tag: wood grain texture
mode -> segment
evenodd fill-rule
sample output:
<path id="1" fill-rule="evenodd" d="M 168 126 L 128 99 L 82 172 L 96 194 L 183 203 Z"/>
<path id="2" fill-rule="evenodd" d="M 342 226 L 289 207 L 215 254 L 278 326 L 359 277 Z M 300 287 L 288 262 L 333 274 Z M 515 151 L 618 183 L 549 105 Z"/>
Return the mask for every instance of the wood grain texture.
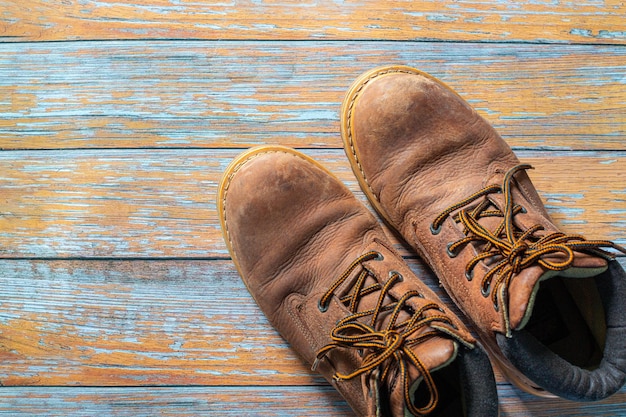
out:
<path id="1" fill-rule="evenodd" d="M 354 415 L 348 406 L 338 393 L 329 386 L 259 387 L 227 387 L 216 387 L 100 388 L 78 388 L 36 387 L 0 389 L 0 416 L 25 417 L 54 417 L 79 416 L 92 417 L 98 415 L 110 417 L 151 417 L 158 416 L 181 417 L 214 416 L 234 417 L 245 416 L 273 417 L 278 416 L 287 417 L 291 416 L 312 417 L 326 416 L 333 417 L 349 417 Z"/>
<path id="2" fill-rule="evenodd" d="M 157 258 L 172 257 L 199 258 L 227 256 L 216 211 L 216 191 L 222 172 L 240 150 L 176 149 L 172 150 L 90 150 L 33 152 L 19 151 L 0 153 L 0 189 L 3 197 L 0 201 L 0 257 L 20 257 L 62 258 L 73 257 L 143 257 Z M 590 238 L 608 238 L 625 244 L 626 227 L 626 152 L 571 152 L 519 151 L 520 159 L 537 167 L 530 174 L 554 218 L 567 232 L 584 234 Z M 346 183 L 359 198 L 365 201 L 342 150 L 314 149 L 306 152 L 327 167 Z"/>
<path id="3" fill-rule="evenodd" d="M 497 128 L 522 159 L 538 168 L 530 173 L 553 217 L 566 231 L 626 243 L 626 2 L 619 0 L 554 1 L 550 0 L 322 0 L 300 1 L 246 0 L 219 2 L 182 0 L 0 0 L 0 416 L 350 416 L 346 402 L 321 378 L 310 371 L 271 327 L 239 279 L 223 243 L 216 213 L 215 194 L 222 171 L 241 150 L 256 144 L 280 144 L 300 148 L 329 168 L 365 203 L 341 148 L 338 113 L 345 90 L 360 73 L 383 64 L 407 64 L 431 73 L 452 86 Z M 531 397 L 512 387 L 496 372 L 502 417 L 622 416 L 626 402 L 626 388 L 607 400 L 586 404 Z M 409 264 L 446 301 L 435 279 L 406 246 L 392 237 Z"/>
<path id="4" fill-rule="evenodd" d="M 515 148 L 579 150 L 608 149 L 623 150 L 626 121 L 626 49 L 620 46 L 375 42 L 188 42 L 112 42 L 0 44 L 0 149 L 35 149 L 171 147 L 243 147 L 270 142 L 299 147 L 341 147 L 338 114 L 343 96 L 354 79 L 364 71 L 385 64 L 408 64 L 439 77 L 466 98 Z"/>
<path id="5" fill-rule="evenodd" d="M 5 261 L 0 263 L 3 297 L 0 318 L 0 381 L 4 385 L 52 385 L 131 386 L 156 385 L 311 385 L 319 382 L 272 328 L 251 298 L 229 260 L 221 261 L 75 261 L 71 262 Z"/>
<path id="6" fill-rule="evenodd" d="M 350 415 L 344 403 L 322 378 L 315 376 L 271 327 L 248 293 L 230 261 L 83 261 L 3 260 L 0 264 L 0 285 L 3 289 L 0 319 L 0 397 L 0 415 L 14 409 L 15 415 L 34 413 L 85 415 L 96 411 L 126 415 L 133 412 L 166 415 L 198 415 L 201 411 L 215 415 L 322 415 Z M 626 387 L 610 399 L 599 403 L 583 404 L 556 399 L 538 399 L 511 388 L 498 374 L 500 401 L 504 416 L 557 416 L 619 415 L 626 397 Z M 406 259 L 412 269 L 444 299 L 448 300 L 432 275 L 418 259 Z M 621 265 L 626 266 L 626 259 L 620 258 Z M 50 388 L 55 385 L 75 388 Z"/>
<path id="7" fill-rule="evenodd" d="M 626 43 L 624 24 L 626 5 L 620 0 L 586 0 L 580 1 L 432 0 L 408 1 L 362 0 L 254 1 L 216 2 L 159 0 L 138 0 L 121 2 L 108 0 L 66 0 L 59 2 L 45 0 L 13 1 L 3 0 L 0 4 L 3 10 L 0 16 L 0 41 L 43 41 L 103 39 L 318 39 L 369 39 L 402 40 L 433 39 L 449 41 L 567 42 L 588 43 Z"/>
<path id="8" fill-rule="evenodd" d="M 141 417 L 166 416 L 177 417 L 214 416 L 218 417 L 241 416 L 271 417 L 275 416 L 326 417 L 349 417 L 354 415 L 337 392 L 327 386 L 269 387 L 242 388 L 236 387 L 164 387 L 142 388 L 95 388 L 21 387 L 0 389 L 0 415 L 8 415 L 16 417 L 37 416 L 54 417 L 103 415 L 117 417 Z M 507 385 L 500 384 L 498 388 L 500 393 L 501 417 L 588 417 L 592 415 L 599 417 L 614 417 L 623 415 L 623 407 L 620 403 L 626 402 L 626 392 L 622 391 L 614 396 L 611 400 L 585 404 L 569 402 L 563 400 L 534 398 L 510 389 Z"/>

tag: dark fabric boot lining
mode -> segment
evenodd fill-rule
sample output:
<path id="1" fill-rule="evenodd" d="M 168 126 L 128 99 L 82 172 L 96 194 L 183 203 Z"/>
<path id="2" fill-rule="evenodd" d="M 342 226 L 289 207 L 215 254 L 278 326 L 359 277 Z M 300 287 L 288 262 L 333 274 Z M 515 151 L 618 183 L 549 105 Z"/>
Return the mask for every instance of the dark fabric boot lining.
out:
<path id="1" fill-rule="evenodd" d="M 477 346 L 473 349 L 461 348 L 456 358 L 451 364 L 431 373 L 438 390 L 439 396 L 438 406 L 428 417 L 494 417 L 498 415 L 498 399 L 495 381 L 490 361 L 480 346 Z M 424 384 L 420 384 L 412 395 L 417 406 L 422 406 L 429 400 L 429 394 Z"/>
<path id="2" fill-rule="evenodd" d="M 589 320 L 586 320 L 563 280 L 557 277 L 541 283 L 535 302 L 532 315 L 525 329 L 540 342 L 562 358 L 573 365 L 587 369 L 592 370 L 598 367 L 602 358 L 602 352 L 600 346 L 604 346 L 604 340 L 596 340 L 593 334 L 600 334 L 604 337 L 606 332 L 602 331 L 592 332 L 589 326 Z M 592 278 L 567 279 L 568 285 L 582 288 L 576 293 L 593 292 L 598 292 L 595 282 Z M 604 319 L 597 325 L 605 328 Z M 603 309 L 600 304 L 597 308 L 604 315 Z"/>
<path id="3" fill-rule="evenodd" d="M 458 364 L 459 360 L 457 358 L 455 361 L 441 369 L 432 372 L 431 375 L 434 381 L 438 391 L 439 399 L 437 407 L 428 417 L 442 417 L 463 416 L 462 405 L 463 407 L 462 390 L 459 379 Z M 414 399 L 415 403 L 418 407 L 422 407 L 430 400 L 430 395 L 425 384 L 421 383 L 414 393 Z"/>
<path id="4" fill-rule="evenodd" d="M 565 360 L 544 345 L 537 337 L 546 341 L 550 344 L 555 342 L 550 339 L 550 332 L 535 331 L 537 338 L 530 330 L 515 331 L 510 339 L 496 333 L 496 340 L 503 353 L 511 362 L 517 368 L 534 382 L 548 391 L 565 398 L 582 401 L 589 401 L 603 399 L 619 390 L 626 380 L 626 274 L 617 261 L 610 261 L 607 271 L 594 278 L 599 295 L 604 307 L 606 324 L 606 339 L 602 358 L 598 365 L 595 355 L 588 356 L 590 352 L 596 349 L 587 340 L 574 340 L 572 343 L 575 348 L 586 344 L 586 352 L 583 356 L 591 360 L 592 370 L 584 369 Z M 573 355 L 575 361 L 586 362 L 585 365 L 590 365 L 588 361 Z M 593 331 L 587 326 L 588 331 L 598 334 L 597 329 Z M 557 331 L 557 335 L 563 334 Z"/>
<path id="5" fill-rule="evenodd" d="M 469 417 L 475 417 L 498 416 L 499 405 L 495 379 L 489 358 L 480 345 L 477 344 L 475 348 L 471 350 L 462 349 L 459 353 L 459 367 L 458 367 L 463 393 L 462 392 L 464 414 L 457 414 Z"/>

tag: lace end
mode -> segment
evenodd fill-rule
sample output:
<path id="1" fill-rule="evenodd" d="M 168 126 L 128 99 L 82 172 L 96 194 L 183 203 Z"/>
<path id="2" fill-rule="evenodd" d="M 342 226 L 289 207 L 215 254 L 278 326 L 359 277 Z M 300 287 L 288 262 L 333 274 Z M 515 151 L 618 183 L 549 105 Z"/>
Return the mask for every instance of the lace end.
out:
<path id="1" fill-rule="evenodd" d="M 316 357 L 316 358 L 311 367 L 311 370 L 315 372 L 316 371 L 317 371 L 318 366 L 321 360 L 319 357 Z"/>

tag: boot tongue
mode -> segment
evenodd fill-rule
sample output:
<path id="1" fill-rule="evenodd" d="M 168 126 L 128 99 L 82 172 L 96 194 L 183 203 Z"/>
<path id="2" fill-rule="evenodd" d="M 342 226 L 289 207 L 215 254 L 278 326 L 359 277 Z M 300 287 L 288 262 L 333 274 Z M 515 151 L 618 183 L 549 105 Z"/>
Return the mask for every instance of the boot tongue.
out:
<path id="1" fill-rule="evenodd" d="M 409 347 L 414 356 L 418 358 L 426 370 L 430 372 L 445 367 L 456 359 L 458 348 L 458 343 L 446 336 L 441 332 L 442 337 L 436 336 Z M 391 410 L 391 416 L 405 416 L 404 381 L 400 373 L 400 367 L 397 363 L 390 369 L 391 374 L 387 377 L 386 386 L 383 390 L 390 396 L 388 404 Z M 406 364 L 409 391 L 414 392 L 418 390 L 426 392 L 423 404 L 415 404 L 418 408 L 425 405 L 429 401 L 427 386 L 420 387 L 423 383 L 423 376 L 407 355 L 403 352 L 401 355 Z M 388 265 L 375 261 L 365 262 L 365 266 L 371 273 L 363 283 L 363 288 L 379 283 L 383 283 L 380 277 L 386 278 L 390 276 Z M 406 306 L 400 313 L 394 323 L 399 324 L 411 319 L 413 312 L 419 310 L 423 305 L 432 302 L 426 298 L 412 297 L 407 301 Z M 409 283 L 403 280 L 399 280 L 390 288 L 383 305 L 387 305 L 394 302 L 410 291 L 416 290 Z M 376 309 L 380 295 L 379 290 L 362 297 L 359 302 L 359 312 Z M 387 328 L 392 317 L 392 311 L 384 311 L 379 314 L 375 327 L 377 331 L 383 331 Z M 426 325 L 406 336 L 409 340 L 413 339 L 424 333 L 431 332 L 438 327 L 438 322 L 433 322 L 433 327 Z M 423 312 L 423 316 L 441 315 L 441 311 L 434 309 L 427 309 Z M 346 282 L 345 288 L 352 287 L 357 279 L 358 273 Z M 370 325 L 371 315 L 358 320 Z M 393 257 L 381 250 L 389 258 Z M 403 328 L 396 330 L 401 333 Z M 364 352 L 365 356 L 370 352 Z M 342 292 L 341 288 L 338 292 Z"/>
<path id="2" fill-rule="evenodd" d="M 556 276 L 571 279 L 593 277 L 603 272 L 608 268 L 608 264 L 606 260 L 602 258 L 578 252 L 574 252 L 575 256 L 571 266 L 567 269 L 562 271 L 554 271 L 545 269 L 539 265 L 534 265 L 523 270 L 513 278 L 508 290 L 508 312 L 511 330 L 520 330 L 524 328 L 531 316 L 535 302 L 535 298 L 541 282 Z"/>
<path id="3" fill-rule="evenodd" d="M 556 276 L 567 278 L 585 278 L 595 276 L 605 271 L 608 267 L 607 261 L 603 258 L 574 251 L 574 260 L 568 269 L 561 271 L 548 270 L 537 264 L 524 269 L 514 276 L 508 288 L 508 322 L 507 330 L 522 330 L 531 317 L 535 301 L 535 297 L 541 282 Z M 545 233 L 559 232 L 557 228 L 551 224 L 541 213 L 535 212 L 517 214 L 514 220 L 515 224 L 525 230 L 537 224 L 545 225 Z M 492 231 L 496 229 L 502 219 L 497 217 L 486 217 L 480 219 L 480 224 L 488 230 Z M 513 200 L 524 207 L 532 207 L 532 205 L 519 190 L 515 185 L 512 190 Z M 490 194 L 489 198 L 492 204 L 503 213 L 505 209 L 505 197 L 501 194 Z M 555 262 L 562 261 L 562 257 L 549 255 L 544 258 L 547 262 L 551 260 Z"/>
<path id="4" fill-rule="evenodd" d="M 436 369 L 454 360 L 456 355 L 457 343 L 440 331 L 441 336 L 430 338 L 423 342 L 413 345 L 409 348 L 428 370 Z M 425 305 L 434 302 L 427 298 L 415 296 L 407 300 L 405 305 L 394 322 L 399 324 L 410 320 L 414 311 L 420 310 Z M 392 286 L 385 299 L 383 305 L 393 304 L 407 293 L 416 290 L 411 284 L 401 279 Z M 376 277 L 385 276 L 385 267 L 379 269 L 381 265 L 375 262 L 367 263 L 367 268 L 373 272 L 372 276 L 368 277 L 365 283 L 365 287 L 376 282 Z M 381 293 L 375 292 L 362 298 L 360 302 L 360 310 L 374 309 Z M 423 326 L 406 337 L 410 340 L 416 338 L 421 334 L 431 332 L 445 326 L 436 321 L 428 325 Z M 387 328 L 392 315 L 391 311 L 380 312 L 376 330 L 382 330 Z M 422 317 L 438 316 L 443 313 L 437 309 L 429 308 L 422 313 Z M 414 366 L 410 364 L 409 371 L 411 379 L 422 377 Z M 399 329 L 400 333 L 404 329 Z"/>

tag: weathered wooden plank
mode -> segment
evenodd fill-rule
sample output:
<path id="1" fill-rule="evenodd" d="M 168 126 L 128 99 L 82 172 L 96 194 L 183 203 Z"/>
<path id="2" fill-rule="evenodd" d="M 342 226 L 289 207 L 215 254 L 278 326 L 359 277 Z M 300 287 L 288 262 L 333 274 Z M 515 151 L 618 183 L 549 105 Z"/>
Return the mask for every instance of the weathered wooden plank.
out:
<path id="1" fill-rule="evenodd" d="M 625 135 L 626 5 L 616 0 L 565 2 L 478 0 L 260 2 L 251 1 L 217 4 L 168 0 L 111 1 L 107 0 L 0 0 L 0 55 L 0 149 L 31 149 L 0 154 L 0 386 L 0 415 L 91 416 L 205 415 L 351 416 L 341 397 L 307 368 L 269 325 L 237 276 L 223 244 L 215 210 L 215 193 L 220 173 L 241 148 L 260 143 L 277 143 L 304 148 L 335 148 L 306 151 L 334 171 L 364 201 L 342 153 L 337 112 L 345 90 L 359 73 L 385 63 L 414 65 L 445 80 L 478 108 L 537 170 L 531 173 L 555 219 L 569 231 L 626 242 Z M 498 376 L 503 416 L 622 415 L 626 389 L 602 403 L 582 404 L 531 397 L 513 388 Z M 413 257 L 407 261 L 443 297 L 433 276 Z M 593 152 L 535 152 L 539 149 L 597 151 Z M 98 260 L 58 260 L 83 257 L 111 258 Z"/>
<path id="2" fill-rule="evenodd" d="M 37 41 L 105 39 L 326 39 L 367 39 L 412 40 L 421 39 L 535 42 L 624 43 L 626 39 L 623 25 L 626 14 L 626 6 L 620 0 L 549 2 L 545 1 L 453 0 L 391 1 L 372 0 L 350 1 L 318 0 L 302 2 L 276 1 L 243 1 L 218 3 L 141 0 L 127 1 L 89 0 L 68 0 L 61 2 L 42 0 L 19 1 L 3 1 L 0 19 L 0 41 Z"/>
<path id="3" fill-rule="evenodd" d="M 4 385 L 80 385 L 103 386 L 171 385 L 311 385 L 319 382 L 268 323 L 248 293 L 230 261 L 76 261 L 70 262 L 12 261 L 0 261 L 0 280 L 3 290 L 0 313 L 0 382 Z"/>
<path id="4" fill-rule="evenodd" d="M 157 147 L 242 147 L 269 142 L 301 147 L 340 147 L 338 109 L 345 92 L 356 77 L 368 69 L 390 63 L 412 65 L 441 78 L 467 99 L 517 148 L 574 149 L 606 149 L 623 150 L 626 120 L 626 48 L 613 46 L 378 42 L 203 42 L 175 41 L 171 42 L 93 42 L 0 44 L 0 149 L 117 148 Z"/>
<path id="5" fill-rule="evenodd" d="M 87 150 L 35 152 L 29 151 L 0 152 L 0 257 L 43 257 L 47 258 L 88 257 L 154 257 L 227 257 L 219 226 L 215 201 L 218 183 L 226 166 L 240 151 L 236 149 L 173 150 Z M 530 173 L 554 218 L 567 232 L 584 234 L 590 238 L 607 238 L 626 244 L 626 154 L 622 152 L 581 152 L 519 151 L 518 156 L 537 167 Z M 342 149 L 316 150 L 305 151 L 336 174 L 364 201 Z"/>
<path id="6" fill-rule="evenodd" d="M 0 317 L 0 382 L 4 386 L 31 385 L 132 386 L 155 385 L 318 385 L 323 380 L 311 373 L 267 321 L 248 293 L 230 260 L 196 261 L 79 261 L 1 260 L 0 265 L 0 280 L 3 290 Z M 408 265 L 445 301 L 449 302 L 432 273 L 417 258 L 407 258 Z M 626 265 L 626 259 L 620 258 L 621 264 Z"/>
<path id="7" fill-rule="evenodd" d="M 586 403 L 580 403 L 559 399 L 549 399 L 536 397 L 522 392 L 510 385 L 502 383 L 498 385 L 498 391 L 500 403 L 500 415 L 510 417 L 516 416 L 523 417 L 531 416 L 536 417 L 587 417 L 591 416 L 598 417 L 615 417 L 624 415 L 626 400 L 626 387 L 613 396 L 603 401 Z"/>
<path id="8" fill-rule="evenodd" d="M 143 385 L 319 385 L 323 379 L 313 375 L 267 321 L 249 294 L 230 259 L 206 261 L 138 261 L 84 261 L 0 260 L 0 286 L 3 290 L 0 306 L 0 386 L 30 385 L 136 386 Z M 411 257 L 408 264 L 443 298 L 447 299 L 430 272 L 417 260 Z"/>
<path id="9" fill-rule="evenodd" d="M 354 415 L 339 394 L 331 386 L 261 387 L 200 387 L 102 388 L 60 388 L 54 387 L 0 388 L 0 415 L 7 415 L 17 417 L 74 417 L 81 416 L 90 417 L 98 415 L 121 417 L 149 417 L 160 416 L 183 417 L 194 417 L 202 415 L 216 417 L 238 416 L 291 417 L 295 416 L 310 417 L 328 416 L 333 417 L 349 417 Z"/>
<path id="10" fill-rule="evenodd" d="M 209 415 L 213 417 L 231 416 L 290 417 L 294 416 L 309 417 L 327 416 L 332 417 L 350 417 L 354 415 L 345 403 L 332 388 L 325 386 L 312 387 L 300 386 L 296 387 L 160 387 L 138 388 L 90 388 L 34 387 L 0 388 L 0 415 L 21 416 L 69 417 L 103 415 L 119 417 L 151 417 L 155 416 L 190 417 Z M 626 389 L 607 400 L 591 403 L 578 403 L 555 399 L 541 399 L 524 394 L 506 385 L 499 386 L 501 415 L 508 417 L 578 417 L 599 416 L 610 417 L 621 416 L 626 398 Z"/>
<path id="11" fill-rule="evenodd" d="M 23 415 L 94 415 L 96 411 L 124 414 L 165 410 L 174 415 L 203 412 L 219 415 L 319 415 L 320 410 L 327 410 L 330 415 L 345 415 L 347 408 L 337 394 L 319 377 L 315 377 L 270 326 L 248 293 L 229 260 L 199 261 L 48 261 L 2 260 L 0 264 L 0 284 L 3 289 L 0 318 L 0 400 L 0 414 Z M 588 416 L 593 409 L 596 415 L 614 415 L 626 401 L 626 387 L 609 399 L 592 405 L 531 397 L 513 388 L 498 375 L 501 407 L 506 416 Z M 417 259 L 408 259 L 409 266 L 446 300 L 431 273 Z M 619 261 L 626 267 L 626 258 Z M 73 385 L 81 387 L 60 388 Z"/>

